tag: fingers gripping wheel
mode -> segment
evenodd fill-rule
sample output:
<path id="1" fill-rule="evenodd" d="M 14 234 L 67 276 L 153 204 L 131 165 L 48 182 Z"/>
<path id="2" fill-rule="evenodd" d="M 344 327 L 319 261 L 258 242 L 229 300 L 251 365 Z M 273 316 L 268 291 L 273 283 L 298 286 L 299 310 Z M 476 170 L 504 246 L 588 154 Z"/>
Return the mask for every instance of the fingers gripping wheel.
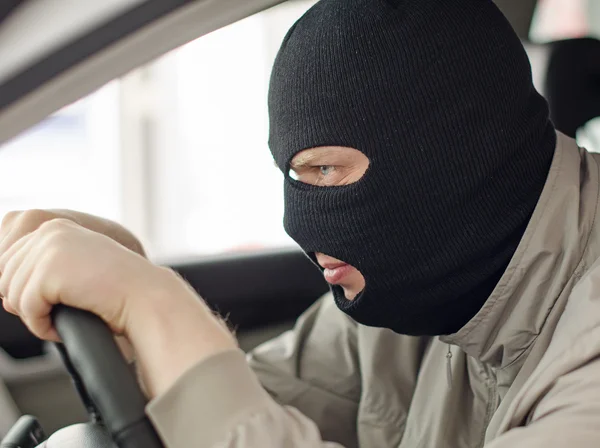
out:
<path id="1" fill-rule="evenodd" d="M 115 444 L 120 448 L 163 448 L 163 445 L 145 413 L 146 400 L 140 388 L 135 375 L 123 357 L 109 328 L 96 316 L 84 311 L 58 305 L 53 312 L 54 324 L 63 342 L 59 349 L 84 403 L 88 409 L 92 422 L 105 427 Z"/>

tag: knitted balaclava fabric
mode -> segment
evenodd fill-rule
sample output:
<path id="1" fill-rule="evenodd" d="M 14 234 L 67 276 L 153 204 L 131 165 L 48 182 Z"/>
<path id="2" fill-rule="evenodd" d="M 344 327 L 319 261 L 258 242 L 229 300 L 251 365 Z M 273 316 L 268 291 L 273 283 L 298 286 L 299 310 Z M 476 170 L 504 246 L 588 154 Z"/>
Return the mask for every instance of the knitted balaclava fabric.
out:
<path id="1" fill-rule="evenodd" d="M 528 57 L 508 22 L 491 0 L 321 0 L 294 25 L 285 39 L 276 60 L 270 86 L 270 145 L 274 158 L 285 175 L 285 229 L 311 258 L 319 251 L 355 266 L 365 276 L 366 288 L 352 301 L 346 300 L 341 287 L 332 287 L 337 306 L 360 323 L 411 335 L 438 335 L 456 332 L 479 311 L 504 272 L 519 243 L 541 193 L 555 149 L 556 134 L 550 122 L 546 101 L 534 90 Z M 320 187 L 302 183 L 289 177 L 289 161 L 301 150 L 322 146 L 339 146 L 357 148 L 371 160 L 368 170 L 359 181 L 346 186 Z"/>

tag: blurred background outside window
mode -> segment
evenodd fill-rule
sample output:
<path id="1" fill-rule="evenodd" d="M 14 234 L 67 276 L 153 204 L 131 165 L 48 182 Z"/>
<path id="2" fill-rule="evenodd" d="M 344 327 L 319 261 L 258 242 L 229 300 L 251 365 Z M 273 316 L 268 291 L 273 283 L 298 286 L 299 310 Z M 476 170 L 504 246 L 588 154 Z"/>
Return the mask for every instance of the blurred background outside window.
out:
<path id="1" fill-rule="evenodd" d="M 598 3 L 597 0 L 538 0 L 538 3 L 532 25 L 530 35 L 531 40 L 538 42 L 548 42 L 568 38 L 581 37 L 588 34 L 588 4 Z"/>
<path id="2" fill-rule="evenodd" d="M 11 210 L 35 208 L 69 208 L 113 219 L 129 228 L 142 240 L 153 259 L 165 260 L 293 245 L 283 230 L 282 175 L 274 165 L 268 147 L 267 89 L 271 67 L 278 48 L 287 30 L 315 1 L 293 1 L 253 16 L 194 41 L 100 89 L 86 98 L 56 113 L 34 128 L 0 148 L 0 216 Z"/>
<path id="3" fill-rule="evenodd" d="M 282 175 L 274 165 L 268 147 L 267 89 L 271 67 L 278 48 L 288 28 L 315 1 L 296 0 L 268 10 L 201 38 L 105 86 L 89 96 L 56 113 L 34 128 L 0 148 L 0 216 L 10 210 L 36 208 L 70 208 L 102 216 L 120 222 L 141 238 L 151 257 L 158 261 L 293 245 L 283 230 Z M 600 20 L 600 0 L 540 0 L 530 37 L 538 43 L 600 32 L 589 28 L 587 17 L 592 15 Z"/>

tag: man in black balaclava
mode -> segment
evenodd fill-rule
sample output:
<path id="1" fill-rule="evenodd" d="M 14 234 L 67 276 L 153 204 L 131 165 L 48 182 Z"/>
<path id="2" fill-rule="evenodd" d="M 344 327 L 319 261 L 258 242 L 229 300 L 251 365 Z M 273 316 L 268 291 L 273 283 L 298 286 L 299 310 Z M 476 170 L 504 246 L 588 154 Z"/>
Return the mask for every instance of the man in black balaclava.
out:
<path id="1" fill-rule="evenodd" d="M 269 102 L 271 118 L 270 146 L 277 163 L 285 175 L 285 229 L 315 261 L 327 255 L 355 267 L 366 280 L 366 288 L 353 300 L 348 300 L 338 283 L 332 287 L 337 306 L 361 324 L 388 328 L 407 335 L 438 335 L 458 332 L 481 308 L 503 274 L 520 241 L 544 186 L 557 141 L 545 100 L 533 89 L 528 58 L 517 36 L 492 2 L 482 0 L 434 1 L 387 1 L 325 0 L 316 5 L 289 32 L 277 58 L 272 77 Z M 369 169 L 358 182 L 343 186 L 308 185 L 289 176 L 292 158 L 302 150 L 320 147 L 354 148 L 368 157 Z"/>
<path id="2" fill-rule="evenodd" d="M 599 186 L 599 160 L 552 127 L 547 103 L 534 88 L 529 60 L 516 34 L 492 0 L 321 0 L 290 29 L 275 60 L 269 94 L 271 152 L 284 175 L 285 229 L 323 272 L 333 291 L 304 314 L 292 332 L 256 350 L 249 358 L 251 368 L 278 403 L 298 409 L 309 421 L 271 411 L 268 416 L 293 447 L 323 447 L 332 440 L 346 447 L 477 448 L 600 446 L 600 406 L 600 334 L 599 273 L 600 241 L 596 218 Z M 262 446 L 285 446 L 281 438 L 264 436 Z"/>
<path id="3" fill-rule="evenodd" d="M 600 446 L 600 157 L 592 154 L 552 127 L 546 102 L 534 89 L 528 59 L 515 33 L 495 5 L 488 0 L 321 0 L 291 28 L 275 62 L 270 90 L 271 150 L 285 177 L 285 228 L 320 268 L 333 289 L 301 316 L 293 330 L 247 354 L 237 349 L 234 338 L 181 279 L 99 234 L 97 229 L 143 255 L 142 247 L 116 226 L 86 216 L 66 214 L 12 213 L 0 225 L 0 292 L 5 309 L 20 315 L 36 334 L 56 340 L 49 317 L 52 305 L 62 303 L 94 312 L 131 340 L 152 401 L 145 411 L 167 447 L 289 448 L 593 448 Z"/>

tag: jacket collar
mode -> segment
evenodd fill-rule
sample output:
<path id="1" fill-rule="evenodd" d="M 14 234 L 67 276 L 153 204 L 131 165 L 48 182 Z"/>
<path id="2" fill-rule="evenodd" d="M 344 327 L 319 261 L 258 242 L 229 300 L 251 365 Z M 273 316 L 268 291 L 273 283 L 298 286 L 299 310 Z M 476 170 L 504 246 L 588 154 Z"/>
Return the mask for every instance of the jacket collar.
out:
<path id="1" fill-rule="evenodd" d="M 495 370 L 511 371 L 510 376 L 514 377 L 520 368 L 527 352 L 543 327 L 550 312 L 560 296 L 569 292 L 572 279 L 585 254 L 587 258 L 600 256 L 600 244 L 593 243 L 596 247 L 588 248 L 589 236 L 595 221 L 599 182 L 598 175 L 598 164 L 594 156 L 577 147 L 575 141 L 558 133 L 557 146 L 548 177 L 539 201 L 520 244 L 504 275 L 480 312 L 457 333 L 439 338 L 443 342 L 458 346 L 466 353 Z"/>

